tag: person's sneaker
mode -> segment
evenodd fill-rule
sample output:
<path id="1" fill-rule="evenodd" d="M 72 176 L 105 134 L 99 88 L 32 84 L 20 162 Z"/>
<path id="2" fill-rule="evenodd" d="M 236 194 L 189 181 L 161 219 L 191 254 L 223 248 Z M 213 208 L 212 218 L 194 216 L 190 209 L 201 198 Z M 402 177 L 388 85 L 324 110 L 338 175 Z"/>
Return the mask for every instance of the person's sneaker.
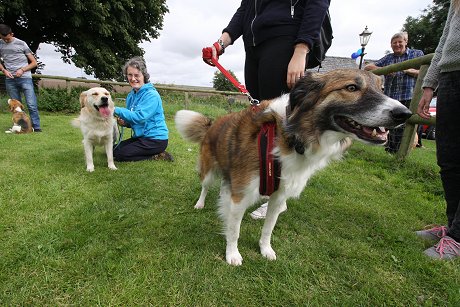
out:
<path id="1" fill-rule="evenodd" d="M 446 226 L 437 226 L 433 227 L 433 225 L 428 225 L 424 230 L 416 231 L 417 236 L 427 240 L 438 240 L 443 237 L 447 235 L 448 229 Z"/>
<path id="2" fill-rule="evenodd" d="M 39 127 L 38 129 L 34 129 L 34 132 L 42 132 L 42 131 Z"/>
<path id="3" fill-rule="evenodd" d="M 155 155 L 153 155 L 151 159 L 154 160 L 162 160 L 172 162 L 174 161 L 174 159 L 172 155 L 166 151 L 163 152 Z"/>
<path id="4" fill-rule="evenodd" d="M 251 217 L 256 220 L 259 219 L 265 219 L 266 217 L 267 212 L 268 202 L 266 202 L 263 204 L 258 208 L 252 212 L 250 214 Z M 283 206 L 282 205 L 282 209 L 281 213 L 287 210 L 287 206 L 285 202 Z"/>
<path id="5" fill-rule="evenodd" d="M 448 236 L 444 236 L 437 244 L 432 247 L 425 250 L 424 254 L 433 259 L 452 260 L 460 256 L 460 243 L 456 241 L 452 238 Z"/>

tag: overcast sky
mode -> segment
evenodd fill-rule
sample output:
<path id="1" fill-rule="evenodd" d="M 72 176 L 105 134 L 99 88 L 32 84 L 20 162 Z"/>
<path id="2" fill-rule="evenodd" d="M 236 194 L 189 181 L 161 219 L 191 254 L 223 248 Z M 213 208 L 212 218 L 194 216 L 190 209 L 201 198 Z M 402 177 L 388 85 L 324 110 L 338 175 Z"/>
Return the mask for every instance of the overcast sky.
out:
<path id="1" fill-rule="evenodd" d="M 201 51 L 203 47 L 211 45 L 219 38 L 221 31 L 228 23 L 234 13 L 239 6 L 241 0 L 167 0 L 169 13 L 165 15 L 163 29 L 160 33 L 160 37 L 150 42 L 141 44 L 144 50 L 148 69 L 153 83 L 183 85 L 212 86 L 212 79 L 215 68 L 204 64 L 201 58 Z M 366 26 L 373 33 L 367 46 L 365 59 L 379 59 L 384 55 L 386 50 L 390 50 L 390 39 L 393 34 L 401 30 L 407 16 L 417 17 L 433 2 L 429 0 L 331 0 L 330 12 L 334 34 L 333 44 L 326 55 L 330 56 L 349 57 L 360 48 L 359 35 Z M 54 52 L 54 46 L 41 44 L 37 54 L 42 62 L 47 65 L 42 74 L 75 77 L 83 77 L 93 78 L 84 74 L 82 70 L 71 65 L 63 63 L 59 53 Z M 240 82 L 244 83 L 243 71 L 244 61 L 244 51 L 241 37 L 234 45 L 227 48 L 225 53 L 220 59 L 220 63 L 228 70 L 233 70 Z"/>

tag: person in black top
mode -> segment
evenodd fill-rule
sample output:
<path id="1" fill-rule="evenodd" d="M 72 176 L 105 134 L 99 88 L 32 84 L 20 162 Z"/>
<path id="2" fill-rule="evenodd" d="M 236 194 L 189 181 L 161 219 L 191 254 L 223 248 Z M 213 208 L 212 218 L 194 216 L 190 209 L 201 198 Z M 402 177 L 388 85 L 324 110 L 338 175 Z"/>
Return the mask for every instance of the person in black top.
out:
<path id="1" fill-rule="evenodd" d="M 243 37 L 246 56 L 244 74 L 246 87 L 252 97 L 260 101 L 277 97 L 288 92 L 298 79 L 304 76 L 309 52 L 319 37 L 322 24 L 330 4 L 330 0 L 242 0 L 240 6 L 234 14 L 228 25 L 223 31 L 216 44 L 212 46 L 212 57 L 216 58 L 224 53 L 226 47 L 232 44 L 241 36 Z M 251 214 L 252 218 L 265 218 L 266 204 Z M 205 60 L 208 64 L 212 65 L 211 60 Z"/>

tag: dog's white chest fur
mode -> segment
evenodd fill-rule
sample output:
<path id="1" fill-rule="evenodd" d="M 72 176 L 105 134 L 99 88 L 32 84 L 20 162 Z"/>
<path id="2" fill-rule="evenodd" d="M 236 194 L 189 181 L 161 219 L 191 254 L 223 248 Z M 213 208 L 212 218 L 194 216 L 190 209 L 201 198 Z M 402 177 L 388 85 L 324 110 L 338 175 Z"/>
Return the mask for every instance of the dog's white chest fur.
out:
<path id="1" fill-rule="evenodd" d="M 314 173 L 327 166 L 331 161 L 339 159 L 342 155 L 343 151 L 340 140 L 333 136 L 332 137 L 324 136 L 322 141 L 328 143 L 323 146 L 319 147 L 316 151 L 308 150 L 302 155 L 294 152 L 287 156 L 281 157 L 282 170 L 281 173 L 281 183 L 287 198 L 294 197 L 298 197 L 305 187 L 308 181 Z"/>

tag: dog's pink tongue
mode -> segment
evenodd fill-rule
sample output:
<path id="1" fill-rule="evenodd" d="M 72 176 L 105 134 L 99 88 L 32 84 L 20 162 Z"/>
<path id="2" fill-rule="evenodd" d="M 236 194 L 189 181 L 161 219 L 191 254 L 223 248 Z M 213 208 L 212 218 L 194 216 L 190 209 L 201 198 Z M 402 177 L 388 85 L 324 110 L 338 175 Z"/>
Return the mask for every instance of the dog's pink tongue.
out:
<path id="1" fill-rule="evenodd" d="M 108 107 L 99 107 L 99 111 L 102 116 L 105 117 L 109 117 L 110 115 L 110 111 Z"/>

